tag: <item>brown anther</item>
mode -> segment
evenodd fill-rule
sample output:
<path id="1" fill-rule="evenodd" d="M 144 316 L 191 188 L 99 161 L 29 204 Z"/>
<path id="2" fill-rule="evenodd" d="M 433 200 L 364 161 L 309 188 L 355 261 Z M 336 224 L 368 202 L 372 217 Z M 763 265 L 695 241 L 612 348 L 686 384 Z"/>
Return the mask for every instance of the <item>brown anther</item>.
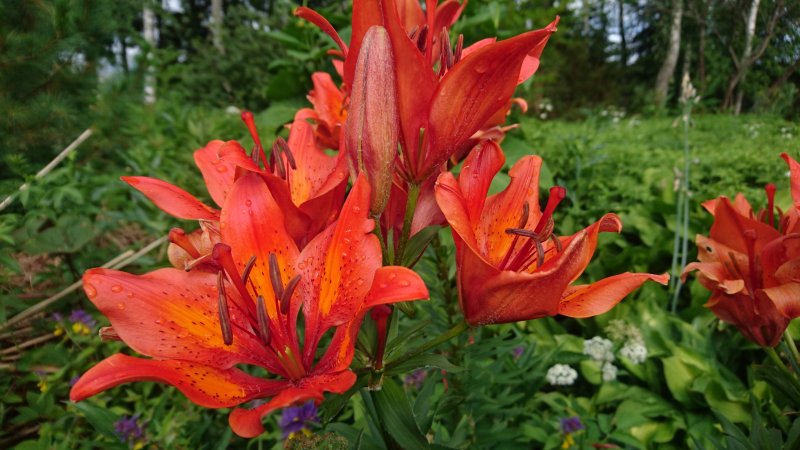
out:
<path id="1" fill-rule="evenodd" d="M 449 69 L 453 66 L 453 55 L 449 32 L 446 27 L 443 27 L 441 31 L 440 46 L 442 55 L 445 55 L 444 61 L 446 64 L 446 68 Z"/>
<path id="2" fill-rule="evenodd" d="M 277 256 L 273 253 L 270 253 L 269 258 L 269 274 L 274 294 L 276 299 L 282 299 L 284 292 L 284 288 L 281 275 L 280 268 L 278 264 Z"/>
<path id="3" fill-rule="evenodd" d="M 280 309 L 282 314 L 288 314 L 290 305 L 291 297 L 292 297 L 301 278 L 300 275 L 297 275 L 289 281 L 280 300 Z"/>
<path id="4" fill-rule="evenodd" d="M 256 260 L 256 256 L 254 254 L 247 262 L 243 271 L 241 279 L 242 279 L 242 283 L 246 284 L 253 267 Z"/>
<path id="5" fill-rule="evenodd" d="M 426 48 L 427 37 L 428 31 L 428 27 L 426 23 L 421 28 L 417 37 L 417 47 L 420 51 L 424 53 Z"/>
<path id="6" fill-rule="evenodd" d="M 523 209 L 522 214 L 521 214 L 519 223 L 518 228 L 523 229 L 527 223 L 529 216 L 530 208 L 529 204 L 526 200 L 523 204 Z"/>
<path id="7" fill-rule="evenodd" d="M 286 157 L 290 167 L 294 170 L 298 169 L 297 168 L 296 162 L 293 156 L 291 149 L 286 141 L 281 138 L 281 142 L 283 142 L 283 151 Z"/>
<path id="8" fill-rule="evenodd" d="M 558 253 L 562 252 L 563 248 L 561 242 L 559 238 L 553 234 L 550 235 L 550 239 L 554 244 L 556 248 Z"/>
<path id="9" fill-rule="evenodd" d="M 272 146 L 271 161 L 274 161 L 274 168 L 277 168 L 279 176 L 283 179 L 286 179 L 286 168 L 282 158 L 283 146 L 279 143 L 284 140 L 280 136 Z"/>
<path id="10" fill-rule="evenodd" d="M 454 55 L 453 61 L 453 65 L 457 64 L 461 59 L 462 55 L 463 47 L 463 34 L 459 34 L 456 45 Z"/>
<path id="11" fill-rule="evenodd" d="M 263 296 L 257 296 L 257 312 L 258 328 L 259 334 L 264 344 L 265 345 L 269 345 L 270 336 L 269 331 L 269 321 Z"/>
<path id="12" fill-rule="evenodd" d="M 121 338 L 113 326 L 108 326 L 106 327 L 101 327 L 98 333 L 101 341 L 121 341 Z"/>
<path id="13" fill-rule="evenodd" d="M 409 38 L 411 41 L 415 41 L 415 39 L 416 35 L 419 30 L 419 26 L 417 25 L 415 25 L 409 33 Z"/>
<path id="14" fill-rule="evenodd" d="M 219 318 L 224 344 L 230 346 L 233 341 L 233 336 L 229 313 L 226 292 L 225 292 L 223 271 L 219 271 L 217 279 L 218 297 L 218 310 Z"/>

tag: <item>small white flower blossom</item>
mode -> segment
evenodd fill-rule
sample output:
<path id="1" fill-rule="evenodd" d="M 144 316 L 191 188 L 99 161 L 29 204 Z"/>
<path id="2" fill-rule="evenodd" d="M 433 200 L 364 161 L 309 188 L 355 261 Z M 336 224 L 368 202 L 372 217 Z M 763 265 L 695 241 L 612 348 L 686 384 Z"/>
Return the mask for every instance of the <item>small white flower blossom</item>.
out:
<path id="1" fill-rule="evenodd" d="M 596 336 L 591 339 L 584 341 L 584 348 L 583 352 L 593 360 L 600 362 L 606 361 L 610 362 L 615 360 L 613 352 L 613 342 L 607 339 L 605 339 L 599 336 Z"/>
<path id="2" fill-rule="evenodd" d="M 620 349 L 620 355 L 630 360 L 634 364 L 639 364 L 645 361 L 647 357 L 648 353 L 646 346 L 642 342 L 633 340 L 626 342 L 624 346 Z"/>
<path id="3" fill-rule="evenodd" d="M 546 377 L 549 384 L 556 386 L 566 386 L 574 384 L 574 383 L 578 376 L 577 371 L 568 365 L 564 364 L 556 364 L 549 368 Z"/>
<path id="4" fill-rule="evenodd" d="M 617 376 L 618 368 L 613 364 L 608 362 L 602 365 L 602 375 L 603 381 L 608 382 L 616 380 Z"/>

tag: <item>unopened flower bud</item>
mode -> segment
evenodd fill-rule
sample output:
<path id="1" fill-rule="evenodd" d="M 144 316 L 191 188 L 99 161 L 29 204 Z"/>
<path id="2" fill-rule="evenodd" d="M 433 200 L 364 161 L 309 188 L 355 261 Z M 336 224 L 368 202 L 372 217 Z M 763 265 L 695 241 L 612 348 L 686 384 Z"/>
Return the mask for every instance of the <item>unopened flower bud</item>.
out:
<path id="1" fill-rule="evenodd" d="M 385 207 L 391 190 L 395 157 L 397 153 L 399 128 L 395 87 L 394 61 L 388 34 L 383 27 L 373 26 L 367 32 L 362 42 L 355 70 L 355 75 L 351 92 L 350 107 L 345 125 L 345 140 L 349 164 L 354 177 L 358 173 L 363 172 L 367 175 L 371 188 L 371 213 L 380 214 Z"/>

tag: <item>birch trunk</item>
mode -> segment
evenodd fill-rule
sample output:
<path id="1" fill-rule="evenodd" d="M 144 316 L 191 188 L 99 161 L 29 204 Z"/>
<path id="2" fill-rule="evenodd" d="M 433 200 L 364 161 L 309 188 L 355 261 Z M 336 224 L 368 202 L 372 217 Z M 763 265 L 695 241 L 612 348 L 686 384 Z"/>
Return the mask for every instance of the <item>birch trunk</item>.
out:
<path id="1" fill-rule="evenodd" d="M 745 62 L 751 59 L 753 47 L 753 40 L 755 33 L 756 22 L 760 0 L 753 0 L 748 14 L 746 32 L 746 38 L 744 52 L 741 60 L 743 63 L 741 80 L 739 80 L 738 91 L 734 112 L 735 115 L 740 115 L 743 97 L 743 89 L 742 85 L 745 79 L 749 67 L 744 66 Z"/>
<path id="2" fill-rule="evenodd" d="M 156 45 L 156 18 L 153 10 L 149 2 L 145 1 L 143 11 L 143 37 L 148 45 L 147 65 L 144 80 L 144 102 L 147 104 L 153 104 L 156 100 L 156 92 L 155 69 L 152 63 L 152 52 Z"/>
<path id="3" fill-rule="evenodd" d="M 670 82 L 673 77 L 679 55 L 681 39 L 681 27 L 683 12 L 683 0 L 673 0 L 671 19 L 669 43 L 666 56 L 657 76 L 655 88 L 656 101 L 658 105 L 663 105 L 667 97 Z"/>

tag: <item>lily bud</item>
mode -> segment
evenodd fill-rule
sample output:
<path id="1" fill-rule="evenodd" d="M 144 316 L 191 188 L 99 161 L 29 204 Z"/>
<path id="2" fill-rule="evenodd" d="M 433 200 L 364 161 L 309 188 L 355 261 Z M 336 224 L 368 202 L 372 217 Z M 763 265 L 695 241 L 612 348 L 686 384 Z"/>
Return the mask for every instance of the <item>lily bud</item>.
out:
<path id="1" fill-rule="evenodd" d="M 391 190 L 394 166 L 398 146 L 399 124 L 397 112 L 394 59 L 387 31 L 383 27 L 373 26 L 367 32 L 362 42 L 355 70 L 350 107 L 345 125 L 345 141 L 349 165 L 354 177 L 361 172 L 365 173 L 371 187 L 371 213 L 380 214 L 385 207 Z"/>

